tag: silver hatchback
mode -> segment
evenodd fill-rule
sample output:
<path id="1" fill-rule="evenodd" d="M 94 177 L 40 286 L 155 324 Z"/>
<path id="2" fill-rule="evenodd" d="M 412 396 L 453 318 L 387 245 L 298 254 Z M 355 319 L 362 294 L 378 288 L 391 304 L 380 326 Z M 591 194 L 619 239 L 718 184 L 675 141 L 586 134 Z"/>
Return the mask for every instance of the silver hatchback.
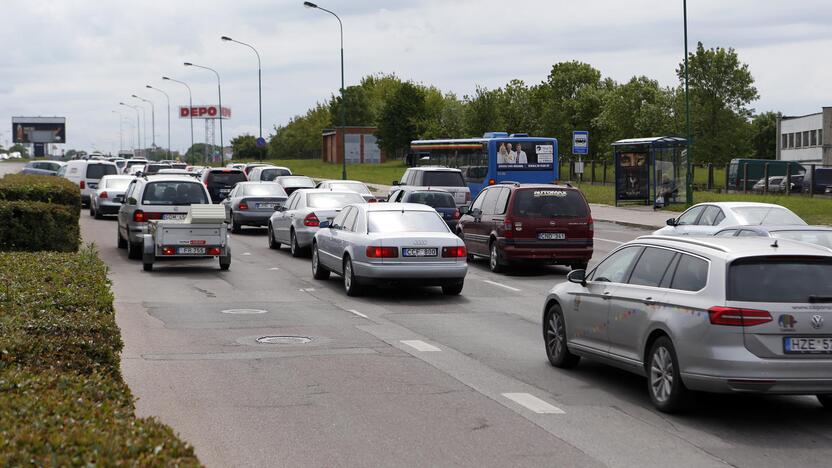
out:
<path id="1" fill-rule="evenodd" d="M 593 358 L 647 377 L 649 396 L 659 411 L 672 412 L 687 408 L 692 391 L 816 395 L 825 408 L 832 408 L 832 282 L 832 253 L 827 249 L 794 241 L 765 238 L 713 238 L 693 239 L 647 236 L 620 246 L 587 274 L 583 269 L 570 272 L 567 282 L 556 285 L 546 298 L 543 315 L 543 330 L 546 353 L 553 366 L 567 368 L 576 365 L 581 357 Z"/>

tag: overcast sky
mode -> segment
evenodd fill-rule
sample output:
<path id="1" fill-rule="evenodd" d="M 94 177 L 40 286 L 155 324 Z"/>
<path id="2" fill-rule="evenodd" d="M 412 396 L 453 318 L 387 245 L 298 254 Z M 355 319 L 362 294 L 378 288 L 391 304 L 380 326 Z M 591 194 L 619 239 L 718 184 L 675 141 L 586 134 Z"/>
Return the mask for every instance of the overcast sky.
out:
<path id="1" fill-rule="evenodd" d="M 163 74 L 190 83 L 196 104 L 217 102 L 216 78 L 209 71 L 183 67 L 184 60 L 217 69 L 222 79 L 223 102 L 234 114 L 224 125 L 225 142 L 242 133 L 258 133 L 256 58 L 250 49 L 218 39 L 224 34 L 258 47 L 263 62 L 263 116 L 264 134 L 337 91 L 340 82 L 337 20 L 324 12 L 303 8 L 301 0 L 261 0 L 132 0 L 0 0 L 4 20 L 0 32 L 0 143 L 7 147 L 11 139 L 11 116 L 66 116 L 68 148 L 108 151 L 119 150 L 119 114 L 123 113 L 125 148 L 135 144 L 135 111 L 119 106 L 118 101 L 141 103 L 129 97 L 135 93 L 156 102 L 156 144 L 167 145 L 165 97 L 144 85 L 160 86 L 172 96 L 172 148 L 183 150 L 191 143 L 186 120 L 178 119 L 176 106 L 188 103 L 185 87 L 160 80 Z M 666 85 L 678 84 L 674 70 L 683 57 L 682 0 L 457 0 L 321 0 L 320 5 L 339 13 L 344 23 L 346 82 L 354 85 L 366 74 L 390 73 L 464 96 L 480 85 L 495 88 L 516 77 L 532 84 L 544 80 L 554 62 L 576 60 L 589 63 L 619 82 L 644 74 Z M 774 110 L 793 115 L 817 112 L 824 105 L 832 105 L 832 61 L 832 0 L 689 0 L 688 5 L 689 39 L 691 50 L 699 40 L 707 47 L 734 47 L 755 78 L 761 99 L 752 105 L 758 111 Z M 204 141 L 204 126 L 197 120 L 195 141 Z"/>

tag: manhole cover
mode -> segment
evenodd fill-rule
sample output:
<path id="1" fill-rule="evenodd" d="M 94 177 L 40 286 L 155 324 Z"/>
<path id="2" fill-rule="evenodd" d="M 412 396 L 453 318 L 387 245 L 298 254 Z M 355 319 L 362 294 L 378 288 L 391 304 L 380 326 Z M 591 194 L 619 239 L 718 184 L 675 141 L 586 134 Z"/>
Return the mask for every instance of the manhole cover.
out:
<path id="1" fill-rule="evenodd" d="M 268 312 L 266 310 L 256 309 L 229 309 L 227 310 L 223 310 L 222 313 L 227 314 L 238 314 L 242 315 L 247 314 L 263 314 Z"/>
<path id="2" fill-rule="evenodd" d="M 266 336 L 255 339 L 257 342 L 263 344 L 283 344 L 287 345 L 304 344 L 310 343 L 312 340 L 311 338 L 302 336 Z"/>

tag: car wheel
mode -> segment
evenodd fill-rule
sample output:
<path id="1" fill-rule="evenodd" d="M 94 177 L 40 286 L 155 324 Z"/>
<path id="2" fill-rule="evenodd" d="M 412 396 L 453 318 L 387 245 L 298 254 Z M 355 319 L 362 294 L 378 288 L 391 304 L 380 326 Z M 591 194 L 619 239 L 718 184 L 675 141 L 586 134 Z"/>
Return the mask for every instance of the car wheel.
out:
<path id="1" fill-rule="evenodd" d="M 117 248 L 119 249 L 123 249 L 127 248 L 127 244 L 126 240 L 122 237 L 120 233 L 120 230 L 117 225 Z"/>
<path id="2" fill-rule="evenodd" d="M 690 402 L 692 394 L 684 385 L 681 379 L 678 362 L 673 344 L 668 337 L 662 336 L 654 342 L 648 355 L 647 370 L 647 377 L 648 391 L 654 406 L 662 412 L 671 413 L 681 411 L 687 408 Z"/>
<path id="3" fill-rule="evenodd" d="M 133 260 L 142 258 L 142 245 L 140 244 L 131 242 L 128 240 L 127 246 L 128 254 L 128 258 Z"/>
<path id="4" fill-rule="evenodd" d="M 153 269 L 153 263 L 143 263 L 143 270 L 146 271 L 152 271 Z"/>
<path id="5" fill-rule="evenodd" d="M 493 241 L 490 246 L 489 265 L 490 270 L 495 273 L 501 273 L 504 269 L 503 261 L 502 261 L 496 241 Z"/>
<path id="6" fill-rule="evenodd" d="M 89 211 L 89 215 L 92 217 L 97 217 L 96 215 L 96 211 L 92 203 L 90 203 Z"/>
<path id="7" fill-rule="evenodd" d="M 313 278 L 319 280 L 327 280 L 330 276 L 330 271 L 328 270 L 320 264 L 319 256 L 319 252 L 317 244 L 315 243 L 312 248 L 312 266 Z"/>
<path id="8" fill-rule="evenodd" d="M 544 338 L 547 356 L 552 366 L 560 368 L 573 368 L 580 362 L 580 356 L 574 354 L 569 351 L 566 333 L 565 320 L 561 309 L 559 305 L 553 304 L 547 311 L 544 321 Z"/>
<path id="9" fill-rule="evenodd" d="M 464 286 L 464 282 L 460 282 L 455 284 L 450 285 L 442 286 L 442 291 L 444 295 L 459 295 L 462 291 Z"/>
<path id="10" fill-rule="evenodd" d="M 242 229 L 242 225 L 234 221 L 233 212 L 231 214 L 231 219 L 232 221 L 231 225 L 231 229 L 232 233 L 240 233 Z"/>
<path id="11" fill-rule="evenodd" d="M 290 251 L 293 257 L 301 257 L 303 253 L 302 249 L 298 244 L 296 235 L 293 229 L 290 233 Z"/>
<path id="12" fill-rule="evenodd" d="M 226 259 L 226 257 L 220 257 L 219 260 L 219 266 L 221 271 L 226 271 L 230 269 L 231 259 L 229 254 Z"/>
<path id="13" fill-rule="evenodd" d="M 826 410 L 832 410 L 832 394 L 819 394 L 821 395 L 816 395 L 817 399 Z"/>
<path id="14" fill-rule="evenodd" d="M 346 257 L 344 261 L 343 274 L 344 286 L 347 296 L 354 297 L 360 295 L 361 289 L 359 285 L 357 284 L 351 260 L 349 257 Z"/>
<path id="15" fill-rule="evenodd" d="M 274 237 L 274 232 L 271 223 L 269 223 L 268 228 L 268 245 L 270 249 L 276 249 L 276 250 L 281 248 L 281 243 L 277 242 Z"/>

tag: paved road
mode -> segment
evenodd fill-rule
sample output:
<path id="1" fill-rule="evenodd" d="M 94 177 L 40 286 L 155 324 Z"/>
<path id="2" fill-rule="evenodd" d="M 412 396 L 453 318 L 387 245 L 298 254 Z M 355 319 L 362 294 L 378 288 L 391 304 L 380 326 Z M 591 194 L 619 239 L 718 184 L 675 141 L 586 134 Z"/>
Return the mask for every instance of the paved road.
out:
<path id="1" fill-rule="evenodd" d="M 0 162 L 0 177 L 1 177 L 7 174 L 16 173 L 23 169 L 25 162 Z"/>
<path id="2" fill-rule="evenodd" d="M 545 358 L 540 325 L 542 298 L 552 284 L 565 280 L 566 268 L 546 267 L 504 275 L 491 274 L 483 262 L 473 263 L 461 297 L 445 298 L 437 289 L 381 290 L 360 298 L 347 298 L 336 275 L 324 283 L 311 279 L 309 260 L 292 258 L 287 251 L 269 251 L 263 230 L 247 230 L 233 238 L 234 254 L 231 271 L 221 273 L 214 262 L 160 264 L 149 274 L 115 247 L 115 221 L 94 221 L 84 214 L 81 227 L 86 242 L 95 242 L 111 269 L 119 325 L 124 335 L 123 373 L 138 400 L 138 413 L 160 417 L 194 445 L 201 460 L 209 466 L 713 466 L 827 466 L 832 456 L 832 424 L 813 397 L 704 397 L 695 413 L 669 417 L 651 409 L 644 379 L 584 360 L 574 371 L 553 369 Z M 598 222 L 596 226 L 596 258 L 644 231 Z M 257 344 L 256 338 L 271 335 L 311 336 L 309 344 Z M 232 309 L 257 309 L 264 313 L 223 313 Z"/>

